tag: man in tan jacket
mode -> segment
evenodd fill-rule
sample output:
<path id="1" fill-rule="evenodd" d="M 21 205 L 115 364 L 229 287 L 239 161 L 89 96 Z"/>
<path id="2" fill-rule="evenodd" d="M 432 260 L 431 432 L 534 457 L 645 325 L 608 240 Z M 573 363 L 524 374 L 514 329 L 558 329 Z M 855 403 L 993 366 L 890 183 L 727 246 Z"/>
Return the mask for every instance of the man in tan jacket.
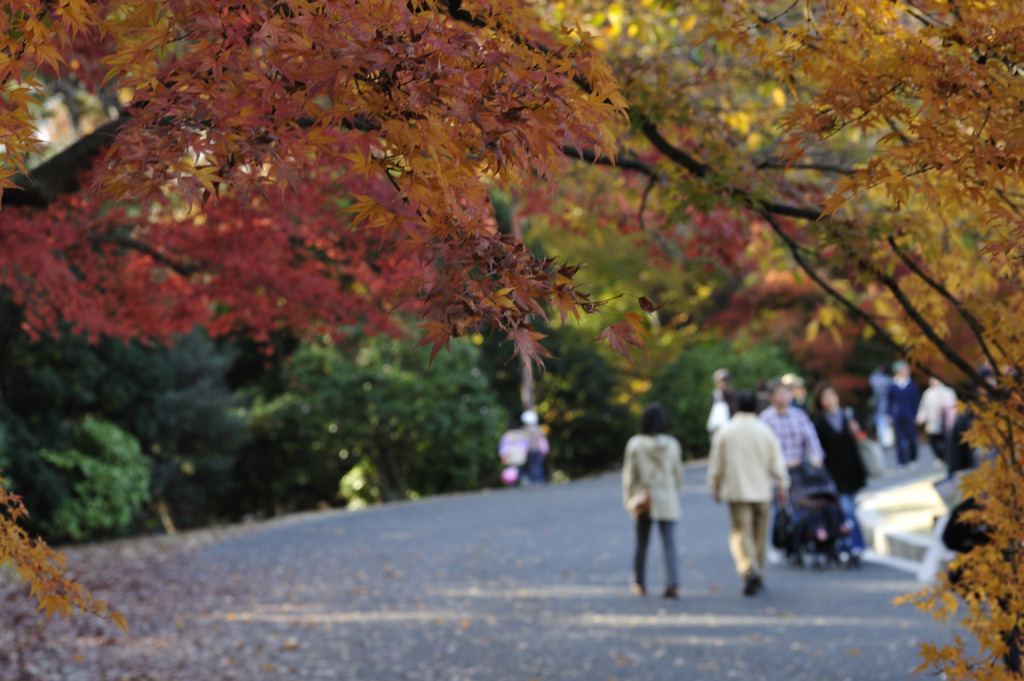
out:
<path id="1" fill-rule="evenodd" d="M 707 480 L 715 501 L 726 500 L 729 506 L 730 528 L 729 546 L 738 571 L 744 580 L 743 594 L 752 596 L 762 587 L 771 502 L 774 483 L 778 504 L 786 503 L 790 481 L 778 437 L 756 414 L 757 401 L 753 393 L 744 392 L 737 395 L 737 410 L 728 423 L 715 432 L 712 441 Z"/>

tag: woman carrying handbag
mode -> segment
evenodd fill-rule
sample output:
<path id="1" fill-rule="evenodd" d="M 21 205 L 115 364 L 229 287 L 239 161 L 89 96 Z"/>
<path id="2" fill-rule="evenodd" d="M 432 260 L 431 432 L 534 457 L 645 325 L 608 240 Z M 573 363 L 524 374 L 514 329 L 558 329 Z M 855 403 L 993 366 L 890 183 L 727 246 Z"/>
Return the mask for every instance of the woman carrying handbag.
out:
<path id="1" fill-rule="evenodd" d="M 635 519 L 636 529 L 636 546 L 634 556 L 632 591 L 639 595 L 645 595 L 645 567 L 648 542 L 652 525 L 657 523 L 661 539 L 665 562 L 666 580 L 665 598 L 678 598 L 678 580 L 677 559 L 674 538 L 675 525 L 680 518 L 679 494 L 682 484 L 682 461 L 681 448 L 677 439 L 667 433 L 668 421 L 666 410 L 657 402 L 646 406 L 641 417 L 639 433 L 630 438 L 626 445 L 622 484 L 624 506 Z"/>
<path id="2" fill-rule="evenodd" d="M 857 445 L 857 435 L 862 431 L 858 423 L 847 415 L 841 407 L 838 392 L 831 383 L 823 382 L 816 387 L 814 394 L 815 418 L 814 423 L 822 448 L 825 453 L 824 465 L 836 484 L 839 500 L 849 531 L 839 547 L 845 563 L 859 567 L 861 555 L 865 548 L 865 541 L 856 516 L 856 493 L 866 486 L 868 474 Z"/>

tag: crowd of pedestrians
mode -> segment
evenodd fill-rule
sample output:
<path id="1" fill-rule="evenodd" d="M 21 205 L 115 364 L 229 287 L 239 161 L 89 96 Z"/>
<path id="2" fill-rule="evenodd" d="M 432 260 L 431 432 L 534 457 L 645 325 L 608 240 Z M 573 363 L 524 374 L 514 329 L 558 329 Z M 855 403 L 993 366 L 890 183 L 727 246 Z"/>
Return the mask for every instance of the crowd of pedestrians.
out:
<path id="1" fill-rule="evenodd" d="M 771 545 L 785 552 L 788 559 L 802 562 L 804 548 L 826 552 L 829 561 L 856 568 L 867 545 L 856 515 L 856 496 L 884 466 L 884 460 L 870 462 L 869 452 L 887 452 L 898 468 L 917 466 L 919 432 L 923 430 L 940 464 L 945 461 L 953 471 L 960 457 L 953 432 L 966 427 L 969 413 L 958 415 L 956 393 L 933 377 L 922 394 L 912 379 L 909 364 L 900 360 L 874 370 L 868 380 L 871 390 L 869 428 L 859 423 L 852 408 L 843 406 L 839 389 L 830 381 L 820 381 L 809 396 L 803 379 L 791 373 L 761 385 L 761 391 L 733 391 L 728 369 L 713 372 L 712 402 L 706 425 L 711 440 L 707 480 L 713 500 L 726 502 L 729 516 L 728 546 L 743 585 L 742 593 L 751 597 L 764 587 L 764 568 Z M 651 404 L 644 411 L 640 432 L 627 443 L 623 474 L 623 502 L 636 520 L 636 540 L 632 586 L 635 593 L 647 593 L 644 568 L 650 530 L 658 524 L 665 553 L 674 551 L 673 529 L 679 518 L 679 504 L 665 501 L 678 493 L 682 458 L 678 442 L 668 434 L 667 412 L 661 405 Z M 678 583 L 675 559 L 666 555 L 666 596 L 675 597 Z M 649 493 L 650 506 L 638 506 L 637 499 Z"/>
<path id="2" fill-rule="evenodd" d="M 827 552 L 827 557 L 844 566 L 857 567 L 867 546 L 856 516 L 856 494 L 866 487 L 869 476 L 880 474 L 885 465 L 883 453 L 872 466 L 868 452 L 883 452 L 900 468 L 917 466 L 919 433 L 924 433 L 939 466 L 946 465 L 950 475 L 975 466 L 977 456 L 961 438 L 973 419 L 971 409 L 958 409 L 957 393 L 933 376 L 922 393 L 913 379 L 907 361 L 878 366 L 870 375 L 869 428 L 856 419 L 853 409 L 842 404 L 840 390 L 830 381 L 820 381 L 809 395 L 803 379 L 791 373 L 761 384 L 758 391 L 734 391 L 728 369 L 717 369 L 712 376 L 711 404 L 706 424 L 711 442 L 706 479 L 713 499 L 727 504 L 730 530 L 727 543 L 746 595 L 752 596 L 764 587 L 764 571 L 769 552 L 779 548 L 789 560 L 802 561 L 804 546 Z M 679 494 L 682 482 L 682 451 L 679 441 L 670 434 L 668 410 L 654 402 L 643 409 L 638 431 L 626 444 L 622 476 L 622 502 L 636 522 L 631 587 L 636 594 L 647 594 L 646 561 L 651 531 L 657 526 L 664 562 L 665 598 L 677 598 L 679 579 L 674 533 L 680 518 Z M 499 441 L 498 454 L 504 466 L 502 478 L 506 484 L 541 484 L 545 481 L 544 460 L 550 449 L 535 411 L 527 409 Z"/>
<path id="3" fill-rule="evenodd" d="M 871 391 L 867 428 L 858 421 L 851 407 L 843 405 L 840 391 L 832 381 L 819 381 L 809 396 L 804 380 L 792 373 L 762 384 L 758 391 L 733 391 L 729 370 L 716 369 L 706 427 L 711 440 L 706 479 L 713 501 L 726 503 L 729 527 L 727 545 L 746 596 L 754 596 L 765 587 L 765 569 L 772 547 L 781 550 L 792 564 L 803 565 L 805 550 L 843 567 L 858 567 L 867 544 L 857 518 L 857 494 L 867 486 L 869 476 L 884 474 L 887 458 L 899 469 L 919 467 L 918 445 L 922 434 L 935 456 L 934 466 L 947 470 L 946 482 L 956 482 L 960 473 L 977 466 L 987 453 L 971 447 L 964 436 L 974 420 L 970 394 L 965 407 L 954 390 L 933 375 L 921 392 L 905 360 L 875 367 L 867 381 Z M 635 536 L 630 587 L 636 595 L 648 594 L 647 557 L 652 529 L 657 528 L 664 565 L 664 598 L 679 598 L 679 572 L 675 533 L 681 518 L 680 496 L 684 462 L 680 442 L 670 434 L 669 414 L 663 405 L 651 402 L 643 409 L 637 433 L 626 442 L 622 472 L 622 503 L 634 520 Z M 505 482 L 544 482 L 543 461 L 549 450 L 535 412 L 528 411 L 502 436 L 499 448 Z M 977 499 L 965 499 L 936 523 L 934 549 L 964 553 L 988 541 L 985 526 L 965 524 L 961 514 L 981 506 Z M 1016 674 L 1024 667 L 1021 628 L 1016 625 L 1006 629 L 1004 663 Z M 977 389 L 987 393 L 997 388 L 995 371 L 983 366 L 977 373 L 985 383 Z M 919 577 L 932 578 L 939 563 L 926 557 Z M 958 576 L 951 572 L 950 582 L 956 587 Z"/>

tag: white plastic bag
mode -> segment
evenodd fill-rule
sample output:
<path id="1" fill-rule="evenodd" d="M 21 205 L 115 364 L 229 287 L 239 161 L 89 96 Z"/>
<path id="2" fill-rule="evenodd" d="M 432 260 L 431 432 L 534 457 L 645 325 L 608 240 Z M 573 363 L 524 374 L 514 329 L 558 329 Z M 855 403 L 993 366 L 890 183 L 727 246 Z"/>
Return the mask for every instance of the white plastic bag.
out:
<path id="1" fill-rule="evenodd" d="M 895 447 L 896 443 L 895 433 L 891 424 L 885 424 L 878 435 L 878 440 L 882 447 L 887 448 Z"/>
<path id="2" fill-rule="evenodd" d="M 869 477 L 879 477 L 884 475 L 885 467 L 885 455 L 882 446 L 876 441 L 869 438 L 865 438 L 857 441 L 857 445 L 860 456 Z"/>

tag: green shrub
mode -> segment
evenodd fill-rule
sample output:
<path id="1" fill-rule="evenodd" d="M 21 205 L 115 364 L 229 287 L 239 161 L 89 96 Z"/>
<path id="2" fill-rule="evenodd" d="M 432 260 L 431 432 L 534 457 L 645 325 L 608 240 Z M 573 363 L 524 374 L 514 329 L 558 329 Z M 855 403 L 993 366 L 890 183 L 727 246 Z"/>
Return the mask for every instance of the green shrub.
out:
<path id="1" fill-rule="evenodd" d="M 354 509 L 361 508 L 380 499 L 381 495 L 376 470 L 369 460 L 363 460 L 350 469 L 340 480 L 338 490 L 338 496 L 346 500 L 348 508 Z"/>
<path id="2" fill-rule="evenodd" d="M 0 335 L 0 425 L 7 431 L 6 446 L 0 458 L 0 473 L 23 499 L 31 515 L 28 524 L 32 531 L 44 533 L 57 525 L 52 515 L 71 491 L 67 474 L 37 452 L 65 453 L 76 448 L 81 424 L 88 415 L 114 424 L 137 439 L 143 453 L 154 461 L 150 477 L 155 509 L 159 509 L 164 525 L 197 526 L 230 514 L 233 493 L 230 472 L 246 433 L 245 423 L 232 413 L 238 402 L 226 381 L 237 352 L 219 346 L 199 330 L 177 338 L 173 347 L 152 346 L 104 337 L 93 341 L 68 333 L 33 340 L 19 332 Z M 21 317 L 20 311 L 0 296 L 0 327 L 18 329 Z"/>
<path id="3" fill-rule="evenodd" d="M 40 450 L 39 456 L 65 475 L 71 492 L 63 497 L 46 525 L 50 536 L 78 541 L 121 533 L 127 529 L 149 499 L 149 461 L 143 456 L 137 440 L 132 436 L 111 423 L 94 417 L 84 417 L 73 438 L 74 446 L 62 451 Z"/>
<path id="4" fill-rule="evenodd" d="M 253 436 L 236 470 L 243 488 L 264 492 L 249 499 L 257 511 L 276 512 L 337 502 L 389 500 L 478 488 L 482 481 L 497 476 L 496 445 L 505 416 L 495 405 L 488 379 L 477 365 L 478 349 L 467 342 L 452 342 L 451 351 L 440 353 L 429 366 L 425 352 L 409 352 L 409 346 L 387 338 L 360 339 L 354 346 L 303 346 L 296 351 L 284 369 L 286 392 L 268 401 L 258 401 L 248 415 Z"/>

